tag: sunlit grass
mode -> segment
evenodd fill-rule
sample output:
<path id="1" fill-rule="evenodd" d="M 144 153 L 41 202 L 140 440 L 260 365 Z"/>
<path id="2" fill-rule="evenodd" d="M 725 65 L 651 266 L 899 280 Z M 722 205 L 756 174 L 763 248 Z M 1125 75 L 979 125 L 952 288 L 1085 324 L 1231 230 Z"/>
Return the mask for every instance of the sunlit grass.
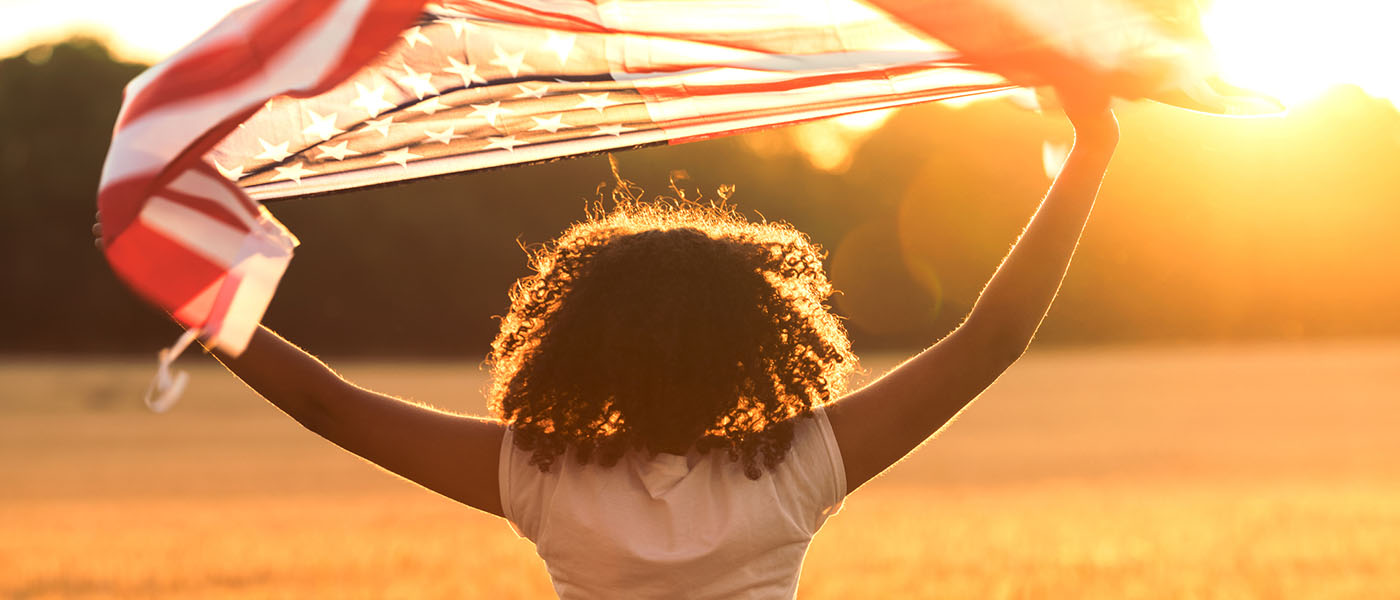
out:
<path id="1" fill-rule="evenodd" d="M 1055 352 L 1033 355 L 1019 365 L 949 431 L 895 470 L 852 496 L 814 542 L 803 573 L 800 597 L 1081 598 L 1379 598 L 1400 596 L 1400 441 L 1393 434 L 1400 415 L 1400 345 L 1365 346 Z M 145 414 L 135 398 L 151 369 L 147 363 L 11 362 L 0 366 L 0 597 L 33 598 L 525 598 L 550 596 L 549 581 L 532 547 L 497 519 L 475 513 L 377 470 L 307 433 L 212 366 L 196 365 L 190 396 L 167 416 Z M 468 363 L 349 364 L 344 369 L 359 382 L 461 410 L 480 410 L 481 371 Z"/>

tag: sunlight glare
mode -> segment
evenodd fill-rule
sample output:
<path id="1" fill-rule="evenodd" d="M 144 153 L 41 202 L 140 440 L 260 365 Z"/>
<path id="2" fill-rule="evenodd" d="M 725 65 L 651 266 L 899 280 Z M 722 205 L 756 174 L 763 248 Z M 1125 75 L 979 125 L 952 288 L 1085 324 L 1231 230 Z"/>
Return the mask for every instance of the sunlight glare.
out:
<path id="1" fill-rule="evenodd" d="M 1338 84 L 1356 84 L 1372 95 L 1400 103 L 1400 76 L 1393 64 L 1400 51 L 1400 38 L 1395 31 L 1400 22 L 1400 4 L 1390 1 L 1362 0 L 1334 0 L 1327 2 L 1292 0 L 1217 0 L 1203 18 L 1203 25 L 1214 48 L 1222 76 L 1231 83 L 1272 95 L 1289 105 L 1307 101 Z"/>
<path id="2" fill-rule="evenodd" d="M 846 171 L 851 165 L 857 151 L 864 141 L 876 132 L 897 109 L 887 109 L 855 113 L 807 124 L 790 130 L 790 134 L 797 149 L 813 167 L 826 172 L 839 173 Z"/>
<path id="3" fill-rule="evenodd" d="M 174 3 L 167 0 L 129 0 L 122 2 L 96 2 L 85 0 L 65 3 L 62 8 L 56 8 L 53 3 L 40 0 L 3 0 L 5 19 L 0 20 L 0 54 L 19 52 L 32 45 L 57 42 L 72 35 L 84 35 L 100 39 L 109 44 L 116 55 L 122 59 L 146 62 L 155 62 L 165 58 L 196 38 L 234 9 L 252 0 L 207 0 L 202 2 Z"/>

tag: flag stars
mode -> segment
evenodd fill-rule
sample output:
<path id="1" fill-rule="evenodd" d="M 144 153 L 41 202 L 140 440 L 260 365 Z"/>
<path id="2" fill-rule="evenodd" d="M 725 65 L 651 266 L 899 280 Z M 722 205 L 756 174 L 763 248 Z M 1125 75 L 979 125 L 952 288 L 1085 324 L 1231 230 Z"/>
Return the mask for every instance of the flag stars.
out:
<path id="1" fill-rule="evenodd" d="M 419 103 L 409 109 L 416 112 L 420 112 L 428 115 L 432 115 L 441 110 L 445 110 L 451 107 L 442 103 L 438 97 L 433 97 Z"/>
<path id="2" fill-rule="evenodd" d="M 382 85 L 378 86 L 372 91 L 361 83 L 356 82 L 357 98 L 350 104 L 363 108 L 368 113 L 370 118 L 376 117 L 385 110 L 396 108 L 395 104 L 385 100 L 386 86 Z"/>
<path id="3" fill-rule="evenodd" d="M 521 71 L 526 69 L 533 70 L 524 64 L 525 51 L 510 53 L 505 52 L 498 43 L 494 48 L 495 58 L 488 63 L 505 68 L 509 72 L 512 77 L 518 76 Z"/>
<path id="4" fill-rule="evenodd" d="M 302 130 L 303 135 L 310 136 L 317 136 L 321 141 L 325 141 L 345 131 L 335 126 L 337 114 L 333 113 L 323 116 L 308 108 L 306 112 L 313 122 Z"/>
<path id="5" fill-rule="evenodd" d="M 411 89 L 417 98 L 421 100 L 427 95 L 439 96 L 440 92 L 431 84 L 431 73 L 418 73 L 405 63 L 401 66 L 405 72 L 404 76 L 397 79 L 400 84 Z"/>
<path id="6" fill-rule="evenodd" d="M 389 135 L 389 128 L 392 123 L 393 125 L 393 117 L 389 116 L 378 120 L 371 119 L 365 121 L 365 129 L 379 132 L 382 136 L 387 138 Z"/>
<path id="7" fill-rule="evenodd" d="M 335 145 L 324 145 L 317 147 L 322 153 L 315 158 L 319 159 L 332 158 L 338 161 L 343 160 L 349 156 L 362 154 L 348 148 L 348 141 L 343 141 Z"/>
<path id="8" fill-rule="evenodd" d="M 462 79 L 464 87 L 470 87 L 472 83 L 486 83 L 485 79 L 476 73 L 476 65 L 463 63 L 450 56 L 447 59 L 451 66 L 441 70 L 458 75 Z"/>
<path id="9" fill-rule="evenodd" d="M 551 133 L 555 133 L 561 129 L 566 128 L 572 128 L 572 126 L 562 122 L 563 114 L 561 113 L 549 118 L 544 118 L 533 116 L 530 117 L 536 122 L 535 126 L 529 129 L 529 131 L 547 131 Z"/>
<path id="10" fill-rule="evenodd" d="M 376 164 L 385 164 L 392 163 L 397 164 L 406 169 L 406 163 L 412 159 L 422 158 L 421 156 L 411 153 L 408 148 L 402 148 L 385 152 L 384 154 Z"/>
<path id="11" fill-rule="evenodd" d="M 591 108 L 596 109 L 599 113 L 603 112 L 605 108 L 615 105 L 622 104 L 622 102 L 609 99 L 609 91 L 596 94 L 579 93 L 578 96 L 583 99 L 575 108 Z"/>
<path id="12" fill-rule="evenodd" d="M 244 167 L 240 165 L 232 169 L 229 169 L 224 167 L 216 161 L 211 161 L 219 173 L 225 178 L 235 182 L 243 176 Z"/>
<path id="13" fill-rule="evenodd" d="M 432 42 L 427 36 L 422 33 L 420 26 L 416 26 L 400 33 L 400 37 L 403 38 L 410 48 L 414 48 L 417 42 L 422 42 L 429 46 L 432 46 Z"/>
<path id="14" fill-rule="evenodd" d="M 254 156 L 255 159 L 267 160 L 275 162 L 280 162 L 292 154 L 287 151 L 290 142 L 285 142 L 275 145 L 269 143 L 261 138 L 258 138 L 258 142 L 263 148 L 262 152 Z"/>
<path id="15" fill-rule="evenodd" d="M 464 18 L 454 18 L 452 19 L 447 19 L 444 21 L 452 30 L 455 37 L 462 37 L 465 31 L 477 26 Z"/>
<path id="16" fill-rule="evenodd" d="M 614 124 L 610 125 L 603 125 L 597 126 L 597 131 L 596 131 L 590 135 L 596 136 L 605 135 L 620 136 L 623 132 L 636 130 L 636 128 L 629 127 L 619 124 Z"/>
<path id="17" fill-rule="evenodd" d="M 455 131 L 455 127 L 449 127 L 440 132 L 434 132 L 425 128 L 424 132 L 426 136 L 434 141 L 441 143 L 445 145 L 450 145 L 452 140 L 465 137 L 466 136 L 454 135 Z"/>
<path id="18" fill-rule="evenodd" d="M 317 174 L 312 170 L 304 168 L 304 163 L 298 162 L 286 167 L 274 167 L 278 174 L 272 178 L 271 181 L 286 180 L 291 180 L 300 185 L 302 177 Z"/>
<path id="19" fill-rule="evenodd" d="M 544 44 L 545 49 L 552 51 L 556 54 L 561 65 L 566 63 L 571 52 L 575 45 L 576 38 L 576 34 L 566 33 L 561 33 L 554 31 L 548 31 L 548 36 Z"/>
<path id="20" fill-rule="evenodd" d="M 528 98 L 541 99 L 548 91 L 550 86 L 547 84 L 538 84 L 537 88 L 525 84 L 516 84 L 521 91 L 512 98 Z"/>
<path id="21" fill-rule="evenodd" d="M 498 148 L 513 152 L 513 148 L 524 143 L 516 139 L 513 135 L 501 137 L 488 136 L 488 145 L 483 149 L 488 150 Z"/>
<path id="22" fill-rule="evenodd" d="M 468 116 L 479 116 L 486 120 L 492 127 L 497 128 L 497 119 L 499 115 L 504 114 L 513 113 L 514 111 L 500 107 L 501 101 L 496 101 L 491 103 L 479 105 L 475 104 L 470 106 L 475 110 Z"/>

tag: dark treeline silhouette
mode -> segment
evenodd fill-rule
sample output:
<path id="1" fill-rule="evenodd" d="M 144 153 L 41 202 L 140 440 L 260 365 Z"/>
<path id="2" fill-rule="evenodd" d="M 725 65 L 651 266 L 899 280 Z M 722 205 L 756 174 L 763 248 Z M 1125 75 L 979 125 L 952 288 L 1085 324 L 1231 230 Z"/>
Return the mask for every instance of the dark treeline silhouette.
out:
<path id="1" fill-rule="evenodd" d="M 1041 332 L 1042 343 L 1312 339 L 1400 335 L 1400 237 L 1391 233 L 1400 216 L 1400 117 L 1391 104 L 1343 86 L 1281 119 L 1217 119 L 1150 104 L 1130 104 L 1120 109 L 1124 139 L 1064 293 Z M 829 173 L 812 168 L 800 154 L 780 149 L 795 142 L 783 131 L 698 143 L 617 154 L 623 173 L 654 194 L 665 193 L 674 170 L 688 174 L 687 195 L 735 184 L 734 203 L 745 212 L 792 222 L 831 251 L 828 265 L 858 350 L 924 345 L 956 325 L 1049 184 L 1041 166 L 1041 140 L 1068 138 L 1064 121 L 992 101 L 960 108 L 933 104 L 902 111 L 864 142 L 847 172 Z M 581 216 L 599 184 L 610 180 L 607 160 L 598 156 L 309 199 L 279 201 L 270 207 L 303 242 L 265 321 L 316 352 L 399 355 L 481 355 L 491 339 L 511 281 L 526 271 L 519 243 L 541 243 Z M 96 183 L 124 84 L 144 67 L 113 60 L 99 42 L 77 39 L 0 60 L 0 353 L 148 352 L 174 338 L 176 328 L 124 290 L 90 242 Z"/>

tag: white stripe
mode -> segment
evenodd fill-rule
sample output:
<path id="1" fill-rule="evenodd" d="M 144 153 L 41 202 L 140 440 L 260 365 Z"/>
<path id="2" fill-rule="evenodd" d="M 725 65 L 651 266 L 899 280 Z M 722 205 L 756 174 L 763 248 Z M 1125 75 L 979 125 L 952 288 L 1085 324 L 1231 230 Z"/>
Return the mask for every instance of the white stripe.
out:
<path id="1" fill-rule="evenodd" d="M 101 186 L 130 177 L 157 171 L 215 125 L 237 111 L 262 103 L 268 98 L 290 90 L 307 88 L 317 83 L 332 69 L 357 32 L 356 25 L 372 0 L 341 0 L 333 11 L 303 30 L 296 40 L 268 62 L 262 74 L 220 91 L 156 109 L 117 131 L 102 172 Z"/>
<path id="2" fill-rule="evenodd" d="M 192 169 L 183 172 L 167 186 L 169 189 L 189 195 L 208 199 L 214 201 L 227 209 L 251 230 L 257 226 L 255 217 L 248 213 L 248 207 L 238 200 L 234 192 L 208 174 Z"/>
<path id="3" fill-rule="evenodd" d="M 162 197 L 152 196 L 144 206 L 139 217 L 142 224 L 170 238 L 185 247 L 226 269 L 235 264 L 239 256 L 239 251 L 247 234 L 203 213 Z"/>
<path id="4" fill-rule="evenodd" d="M 280 4 L 275 0 L 266 0 L 259 2 L 254 2 L 235 9 L 218 22 L 215 26 L 167 59 L 143 71 L 126 86 L 127 97 L 134 97 L 142 89 L 187 55 L 193 55 L 209 48 L 221 46 L 244 37 L 250 23 L 262 20 L 260 16 L 275 9 Z"/>
<path id="5" fill-rule="evenodd" d="M 274 294 L 278 284 L 292 257 L 291 247 L 283 237 L 285 230 L 265 213 L 256 235 L 248 236 L 239 250 L 237 264 L 229 271 L 239 282 L 222 322 L 206 324 L 206 330 L 212 329 L 209 342 L 236 357 L 244 351 Z"/>

